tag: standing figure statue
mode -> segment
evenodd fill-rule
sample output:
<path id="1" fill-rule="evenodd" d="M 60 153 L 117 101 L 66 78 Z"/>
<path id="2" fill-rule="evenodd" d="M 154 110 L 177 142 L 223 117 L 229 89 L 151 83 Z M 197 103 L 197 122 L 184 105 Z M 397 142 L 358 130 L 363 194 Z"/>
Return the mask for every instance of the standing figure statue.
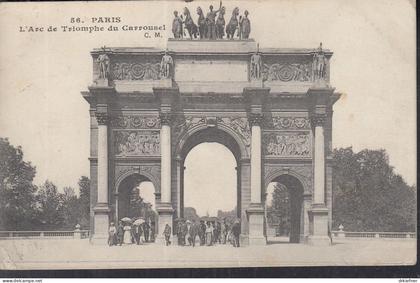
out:
<path id="1" fill-rule="evenodd" d="M 226 27 L 226 34 L 228 39 L 233 39 L 235 33 L 238 28 L 239 25 L 237 17 L 239 14 L 239 8 L 237 7 L 235 7 L 232 13 L 231 19 Z"/>
<path id="2" fill-rule="evenodd" d="M 104 47 L 101 53 L 98 57 L 97 60 L 99 67 L 99 79 L 108 79 L 110 63 L 110 60 L 108 56 L 105 52 L 106 52 Z"/>
<path id="3" fill-rule="evenodd" d="M 168 54 L 166 49 L 163 57 L 162 58 L 160 66 L 160 75 L 161 79 L 167 79 L 171 78 L 171 76 L 173 65 L 173 60 L 171 56 L 169 55 Z"/>
<path id="4" fill-rule="evenodd" d="M 211 5 L 210 4 L 209 11 L 207 14 L 206 20 L 207 22 L 207 38 L 212 40 L 216 39 L 216 16 L 219 11 L 220 13 L 220 11 L 222 7 L 222 3 L 220 0 L 220 5 L 218 10 L 214 11 L 213 10 L 213 6 Z"/>
<path id="5" fill-rule="evenodd" d="M 217 39 L 221 39 L 224 37 L 225 33 L 224 31 L 225 27 L 225 21 L 224 17 L 225 11 L 225 7 L 222 7 L 217 18 L 216 23 L 216 37 Z"/>
<path id="6" fill-rule="evenodd" d="M 197 9 L 197 13 L 199 17 L 198 20 L 198 27 L 200 39 L 205 39 L 207 35 L 207 24 L 206 19 L 204 16 L 202 9 L 199 6 Z"/>
<path id="7" fill-rule="evenodd" d="M 251 64 L 251 79 L 261 79 L 261 75 L 262 61 L 261 56 L 259 51 L 251 56 L 250 66 Z"/>
<path id="8" fill-rule="evenodd" d="M 183 36 L 182 23 L 182 19 L 178 16 L 178 12 L 176 11 L 174 11 L 174 17 L 172 25 L 172 30 L 174 37 L 174 38 L 179 39 L 177 38 L 182 38 Z"/>
<path id="9" fill-rule="evenodd" d="M 190 37 L 190 39 L 197 38 L 198 32 L 198 28 L 196 24 L 194 22 L 191 16 L 189 9 L 186 6 L 183 11 L 185 18 L 184 22 L 185 28 L 188 32 Z"/>
<path id="10" fill-rule="evenodd" d="M 325 80 L 326 78 L 326 69 L 327 59 L 326 59 L 324 51 L 322 49 L 322 44 L 321 42 L 318 48 L 317 52 L 315 53 L 313 57 L 312 72 L 312 77 L 314 81 L 319 80 Z"/>
<path id="11" fill-rule="evenodd" d="M 248 17 L 249 13 L 246 9 L 244 12 L 244 17 L 241 16 L 239 22 L 239 30 L 240 30 L 239 34 L 239 38 L 242 39 L 248 39 L 251 30 L 251 26 L 250 21 Z"/>

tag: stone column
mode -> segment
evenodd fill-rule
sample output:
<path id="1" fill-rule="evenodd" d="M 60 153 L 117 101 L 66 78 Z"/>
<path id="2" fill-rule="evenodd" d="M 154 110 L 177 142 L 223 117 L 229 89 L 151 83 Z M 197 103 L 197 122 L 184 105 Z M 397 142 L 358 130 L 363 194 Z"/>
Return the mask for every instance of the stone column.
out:
<path id="1" fill-rule="evenodd" d="M 261 200 L 261 184 L 262 186 L 261 176 L 262 172 L 261 167 L 262 160 L 261 159 L 261 130 L 262 114 L 258 113 L 250 113 L 249 120 L 251 127 L 251 203 L 247 211 L 249 219 L 249 245 L 257 245 L 266 244 L 266 240 L 264 236 L 264 209 Z"/>
<path id="2" fill-rule="evenodd" d="M 251 203 L 261 204 L 261 128 L 260 124 L 263 116 L 255 114 L 250 117 L 251 131 Z"/>
<path id="3" fill-rule="evenodd" d="M 171 114 L 168 112 L 161 112 L 160 115 L 161 128 L 160 135 L 161 159 L 161 201 L 157 209 L 159 216 L 159 224 L 158 230 L 157 241 L 163 242 L 163 236 L 162 234 L 166 225 L 169 224 L 173 230 L 173 220 L 172 222 L 173 210 L 171 200 L 171 126 L 170 128 Z"/>
<path id="4" fill-rule="evenodd" d="M 313 158 L 314 170 L 314 189 L 313 204 L 325 204 L 325 156 L 324 149 L 325 147 L 324 130 L 323 124 L 325 120 L 325 116 L 317 116 L 312 119 L 314 126 L 314 154 Z"/>
<path id="5" fill-rule="evenodd" d="M 325 203 L 325 151 L 324 126 L 326 118 L 325 114 L 319 114 L 317 113 L 313 115 L 311 120 L 314 131 L 314 151 L 313 160 L 314 174 L 312 208 L 309 212 L 309 216 L 312 223 L 312 232 L 307 241 L 311 244 L 315 244 L 330 245 L 330 239 L 328 235 L 328 209 Z"/>
<path id="6" fill-rule="evenodd" d="M 107 244 L 109 220 L 109 214 L 110 210 L 108 200 L 108 124 L 109 118 L 107 112 L 100 111 L 102 112 L 96 112 L 96 117 L 98 124 L 98 130 L 97 171 L 97 202 L 95 207 L 93 208 L 94 212 L 94 227 L 93 244 Z"/>

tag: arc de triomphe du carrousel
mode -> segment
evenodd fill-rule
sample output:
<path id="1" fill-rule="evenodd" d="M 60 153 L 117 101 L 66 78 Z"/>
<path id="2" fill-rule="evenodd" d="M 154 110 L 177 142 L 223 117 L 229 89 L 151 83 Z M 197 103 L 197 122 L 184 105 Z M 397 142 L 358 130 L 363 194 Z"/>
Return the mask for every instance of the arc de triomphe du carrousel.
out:
<path id="1" fill-rule="evenodd" d="M 167 223 L 173 228 L 177 219 L 183 217 L 184 162 L 189 150 L 202 142 L 219 142 L 231 150 L 237 162 L 237 215 L 241 224 L 241 245 L 266 245 L 265 220 L 265 203 L 267 186 L 271 182 L 279 182 L 288 188 L 290 205 L 291 241 L 325 245 L 330 243 L 328 235 L 332 217 L 332 175 L 331 152 L 333 104 L 341 97 L 329 84 L 331 51 L 319 47 L 306 49 L 260 48 L 254 40 L 249 38 L 250 19 L 234 22 L 235 12 L 226 28 L 227 37 L 224 38 L 224 27 L 217 22 L 207 21 L 206 25 L 185 20 L 185 26 L 175 17 L 173 27 L 174 38 L 168 39 L 166 49 L 136 47 L 130 48 L 100 48 L 92 50 L 93 68 L 93 82 L 82 95 L 90 105 L 91 236 L 92 242 L 106 244 L 109 224 L 127 216 L 131 190 L 141 181 L 151 181 L 155 189 L 157 218 L 155 228 L 158 241 Z"/>

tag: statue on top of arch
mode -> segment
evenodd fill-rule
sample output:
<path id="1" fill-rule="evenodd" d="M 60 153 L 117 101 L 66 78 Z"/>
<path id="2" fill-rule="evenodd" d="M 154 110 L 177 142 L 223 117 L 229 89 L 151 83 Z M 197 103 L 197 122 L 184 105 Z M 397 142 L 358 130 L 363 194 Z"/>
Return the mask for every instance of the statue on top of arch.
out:
<path id="1" fill-rule="evenodd" d="M 178 17 L 178 11 L 174 11 L 174 18 L 172 24 L 172 31 L 175 39 L 181 39 L 188 38 L 186 32 L 187 31 L 190 39 L 211 40 L 229 39 L 233 40 L 235 37 L 239 39 L 248 39 L 251 31 L 251 23 L 248 17 L 249 13 L 246 9 L 243 15 L 239 16 L 239 8 L 235 7 L 232 12 L 232 15 L 229 22 L 225 27 L 226 22 L 224 16 L 226 12 L 226 8 L 222 5 L 222 1 L 220 1 L 218 10 L 214 10 L 213 4 L 209 6 L 209 10 L 206 15 L 200 6 L 196 10 L 198 16 L 196 25 L 188 8 L 184 6 L 183 13 Z"/>

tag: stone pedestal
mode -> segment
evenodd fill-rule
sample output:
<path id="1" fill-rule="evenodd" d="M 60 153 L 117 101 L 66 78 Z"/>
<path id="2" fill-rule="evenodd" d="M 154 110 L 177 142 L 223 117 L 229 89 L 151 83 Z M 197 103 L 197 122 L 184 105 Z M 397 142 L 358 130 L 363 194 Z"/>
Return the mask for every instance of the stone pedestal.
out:
<path id="1" fill-rule="evenodd" d="M 248 217 L 249 223 L 249 227 L 248 244 L 251 245 L 265 245 L 266 243 L 266 239 L 264 235 L 264 209 L 261 203 L 255 204 L 251 203 L 251 204 L 247 210 Z"/>
<path id="2" fill-rule="evenodd" d="M 91 237 L 91 242 L 96 245 L 107 245 L 108 236 L 109 218 L 110 209 L 108 205 L 103 203 L 99 203 L 93 208 L 94 214 L 94 231 L 92 239 Z"/>
<path id="3" fill-rule="evenodd" d="M 331 244 L 331 240 L 328 234 L 328 216 L 329 210 L 325 205 L 321 204 L 317 205 L 313 204 L 311 209 L 309 212 L 309 217 L 312 224 L 311 230 L 312 228 L 311 234 L 308 238 L 307 243 L 311 245 L 324 245 L 326 246 Z"/>
<path id="4" fill-rule="evenodd" d="M 104 78 L 100 78 L 96 80 L 96 85 L 94 86 L 99 87 L 107 87 L 109 86 L 109 82 L 108 79 Z"/>
<path id="5" fill-rule="evenodd" d="M 173 86 L 173 82 L 172 78 L 163 78 L 165 79 L 160 79 L 160 80 L 155 82 L 154 85 L 154 87 L 168 88 L 172 88 Z"/>
<path id="6" fill-rule="evenodd" d="M 168 224 L 171 228 L 172 233 L 170 234 L 173 234 L 173 215 L 174 211 L 171 204 L 169 203 L 161 203 L 157 209 L 159 219 L 158 220 L 158 229 L 156 237 L 156 243 L 163 244 L 165 243 L 165 239 L 163 234 L 166 224 Z M 174 244 L 173 239 L 173 235 L 171 235 L 171 240 L 172 244 Z"/>
<path id="7" fill-rule="evenodd" d="M 263 80 L 261 79 L 251 79 L 250 84 L 249 82 L 249 87 L 254 88 L 263 88 Z"/>

